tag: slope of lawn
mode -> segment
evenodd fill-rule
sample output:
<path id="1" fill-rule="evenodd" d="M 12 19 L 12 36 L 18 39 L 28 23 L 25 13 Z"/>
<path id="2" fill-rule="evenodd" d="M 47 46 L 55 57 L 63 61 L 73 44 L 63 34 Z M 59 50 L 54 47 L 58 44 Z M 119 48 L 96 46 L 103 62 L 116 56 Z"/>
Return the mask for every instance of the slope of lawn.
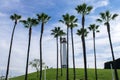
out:
<path id="1" fill-rule="evenodd" d="M 98 69 L 98 80 L 112 80 L 112 73 L 110 72 L 113 72 L 109 69 Z M 56 80 L 56 69 L 48 69 L 46 72 L 47 79 L 45 80 Z M 81 69 L 77 68 L 76 71 L 76 78 L 77 76 L 76 80 L 84 80 L 84 69 Z M 95 80 L 94 71 L 94 69 L 88 69 L 88 80 Z M 28 76 L 28 80 L 40 80 L 36 78 L 37 74 L 35 71 L 34 73 L 30 73 Z M 66 76 L 66 69 L 63 69 L 63 76 L 60 76 L 60 68 L 59 71 L 59 80 L 65 80 Z M 69 71 L 70 73 L 69 74 L 70 80 L 73 80 L 73 69 L 70 68 Z M 24 80 L 24 76 L 18 76 L 20 77 L 11 78 L 10 80 Z M 118 70 L 118 74 L 120 78 L 120 70 Z M 44 71 L 43 74 L 42 80 L 44 80 Z"/>

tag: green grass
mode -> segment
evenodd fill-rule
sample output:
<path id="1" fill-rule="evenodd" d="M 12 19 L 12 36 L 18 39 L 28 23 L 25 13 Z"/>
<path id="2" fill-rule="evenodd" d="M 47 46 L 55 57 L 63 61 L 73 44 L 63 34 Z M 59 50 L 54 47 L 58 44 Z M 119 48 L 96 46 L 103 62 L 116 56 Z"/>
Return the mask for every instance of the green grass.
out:
<path id="1" fill-rule="evenodd" d="M 112 76 L 111 71 L 110 69 L 98 69 L 98 80 L 112 80 Z M 46 73 L 47 79 L 48 80 L 56 80 L 56 69 L 49 69 L 46 71 L 47 75 Z M 81 69 L 77 68 L 76 71 L 76 80 L 84 80 L 84 69 Z M 88 69 L 88 80 L 95 80 L 94 71 L 94 69 Z M 32 73 L 31 72 L 28 76 L 28 80 L 39 80 L 35 77 L 37 76 L 36 72 Z M 65 80 L 66 76 L 66 69 L 63 69 L 63 76 L 60 76 L 60 68 L 59 71 L 59 80 Z M 73 80 L 73 69 L 69 69 L 69 76 L 70 80 Z M 9 80 L 24 80 L 24 76 L 17 76 L 19 77 L 12 78 Z M 120 70 L 118 70 L 118 74 L 120 78 Z M 42 76 L 42 80 L 44 80 L 44 77 L 43 78 Z M 44 76 L 44 72 L 43 71 L 43 76 Z"/>

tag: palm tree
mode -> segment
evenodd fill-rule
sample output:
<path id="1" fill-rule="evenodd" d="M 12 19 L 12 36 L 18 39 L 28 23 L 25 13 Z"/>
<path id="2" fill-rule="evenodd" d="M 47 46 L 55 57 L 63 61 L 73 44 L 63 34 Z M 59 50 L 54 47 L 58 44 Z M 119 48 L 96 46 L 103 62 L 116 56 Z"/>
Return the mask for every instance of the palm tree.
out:
<path id="1" fill-rule="evenodd" d="M 92 9 L 94 7 L 90 6 L 86 6 L 88 5 L 84 3 L 80 5 L 79 5 L 74 9 L 76 9 L 78 13 L 82 15 L 82 27 L 84 30 L 85 22 L 85 15 L 88 15 Z M 85 80 L 89 80 L 86 78 L 88 78 L 87 73 L 87 66 L 86 53 L 86 47 L 85 42 L 84 33 L 83 31 L 82 38 L 83 50 L 84 62 L 84 66 L 85 76 Z"/>
<path id="2" fill-rule="evenodd" d="M 70 26 L 77 25 L 73 23 L 77 22 L 77 19 L 73 18 L 73 15 L 70 15 L 67 13 L 61 17 L 63 17 L 63 20 L 58 20 L 63 23 L 67 26 L 67 67 L 66 76 L 66 80 L 69 80 L 69 58 L 68 60 L 69 52 L 69 30 Z"/>
<path id="3" fill-rule="evenodd" d="M 37 14 L 38 20 L 40 23 L 41 21 L 41 28 L 40 41 L 40 80 L 42 79 L 42 39 L 44 30 L 44 26 L 48 21 L 51 17 L 50 18 L 47 14 L 43 13 L 40 13 L 42 14 Z"/>
<path id="4" fill-rule="evenodd" d="M 76 74 L 75 67 L 75 63 L 74 50 L 74 46 L 73 33 L 73 28 L 76 27 L 77 27 L 77 23 L 76 23 L 78 19 L 74 17 L 76 16 L 72 15 L 70 18 L 72 22 L 70 25 L 71 33 L 71 38 L 72 44 L 72 48 L 73 60 L 73 70 L 74 76 L 73 80 L 76 80 Z"/>
<path id="5" fill-rule="evenodd" d="M 56 76 L 56 80 L 58 80 L 58 39 L 60 32 L 61 32 L 60 27 L 55 27 L 55 28 L 50 31 L 52 31 L 51 35 L 55 35 L 54 36 L 56 39 L 57 53 L 57 67 Z"/>
<path id="6" fill-rule="evenodd" d="M 95 21 L 101 22 L 105 23 L 103 24 L 107 26 L 107 30 L 109 39 L 110 45 L 112 56 L 113 61 L 115 61 L 115 58 L 112 44 L 110 30 L 110 21 L 115 19 L 118 15 L 119 14 L 111 14 L 108 10 L 105 12 L 100 13 L 100 18 L 99 18 Z M 114 67 L 115 75 L 115 79 L 118 80 L 119 80 L 118 75 L 117 69 Z"/>
<path id="7" fill-rule="evenodd" d="M 21 17 L 22 16 L 15 14 L 14 14 L 10 16 L 10 19 L 14 21 L 14 26 L 12 32 L 10 44 L 9 53 L 7 66 L 6 75 L 5 80 L 9 79 L 8 78 L 9 70 L 10 61 L 11 55 L 12 46 L 14 34 L 16 27 L 16 26 L 18 22 L 19 19 L 20 21 Z"/>
<path id="8" fill-rule="evenodd" d="M 66 35 L 66 34 L 62 29 L 59 33 L 60 43 L 60 56 L 61 68 L 61 77 L 63 72 L 62 69 L 62 43 L 61 45 L 62 41 L 62 36 Z"/>
<path id="9" fill-rule="evenodd" d="M 91 31 L 92 31 L 93 35 L 93 39 L 94 51 L 94 59 L 95 63 L 94 61 L 95 65 L 95 76 L 96 80 L 98 80 L 97 73 L 97 68 L 96 57 L 96 53 L 95 40 L 95 33 L 100 31 L 98 30 L 99 26 L 100 25 L 91 24 L 90 27 L 87 28 Z"/>
<path id="10" fill-rule="evenodd" d="M 32 18 L 27 18 L 27 20 L 23 20 L 19 21 L 24 24 L 22 25 L 26 26 L 24 27 L 29 29 L 29 35 L 28 44 L 27 57 L 26 65 L 25 78 L 24 80 L 28 80 L 28 76 L 27 78 L 28 73 L 28 69 L 29 57 L 30 47 L 31 39 L 32 31 L 32 27 L 38 25 L 38 23 L 36 19 Z"/>

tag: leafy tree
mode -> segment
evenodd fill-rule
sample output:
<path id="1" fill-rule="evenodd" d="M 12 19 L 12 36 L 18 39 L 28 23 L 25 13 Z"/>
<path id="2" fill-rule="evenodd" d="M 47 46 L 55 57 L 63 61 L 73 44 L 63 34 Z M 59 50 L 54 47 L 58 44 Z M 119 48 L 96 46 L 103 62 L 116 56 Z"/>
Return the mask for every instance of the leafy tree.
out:
<path id="1" fill-rule="evenodd" d="M 30 65 L 34 68 L 36 69 L 37 73 L 37 78 L 39 78 L 39 74 L 40 64 L 40 60 L 39 59 L 35 59 L 31 61 L 30 60 L 29 65 Z"/>
<path id="2" fill-rule="evenodd" d="M 41 28 L 40 41 L 40 80 L 42 79 L 42 39 L 44 30 L 44 26 L 48 21 L 51 17 L 44 13 L 40 13 L 42 14 L 37 14 L 38 20 L 40 23 L 41 21 Z"/>
<path id="3" fill-rule="evenodd" d="M 58 80 L 58 38 L 61 32 L 64 32 L 59 28 L 61 27 L 55 27 L 55 28 L 50 31 L 52 31 L 51 35 L 55 35 L 54 36 L 56 39 L 57 53 L 57 67 L 56 76 L 56 80 Z"/>
<path id="4" fill-rule="evenodd" d="M 89 7 L 86 3 L 82 3 L 84 4 L 79 5 L 74 9 L 76 9 L 78 13 L 82 15 L 82 27 L 84 31 L 85 22 L 85 15 L 88 15 L 92 9 L 94 7 L 90 6 Z M 85 75 L 85 80 L 89 80 L 86 78 L 88 78 L 87 73 L 87 64 L 86 53 L 86 49 L 85 40 L 84 36 L 85 38 L 84 34 L 85 34 L 83 31 L 82 35 L 82 39 L 83 49 L 84 63 L 84 67 Z"/>
<path id="5" fill-rule="evenodd" d="M 7 65 L 6 75 L 5 80 L 9 79 L 8 78 L 9 70 L 10 60 L 11 56 L 12 46 L 14 34 L 16 27 L 16 26 L 18 22 L 19 19 L 20 21 L 21 17 L 22 16 L 15 14 L 14 14 L 10 16 L 10 19 L 14 21 L 14 26 L 12 32 L 10 44 L 9 53 Z"/>
<path id="6" fill-rule="evenodd" d="M 95 69 L 95 79 L 98 80 L 97 69 L 96 54 L 96 50 L 95 43 L 95 36 L 96 38 L 95 33 L 100 31 L 98 30 L 99 26 L 100 25 L 91 24 L 90 27 L 87 28 L 91 31 L 92 31 L 93 35 L 93 39 L 94 51 L 94 57 Z"/>
<path id="7" fill-rule="evenodd" d="M 29 33 L 28 46 L 27 57 L 26 66 L 25 79 L 26 80 L 28 80 L 28 76 L 27 78 L 28 72 L 28 67 L 29 57 L 30 47 L 31 39 L 32 31 L 32 27 L 38 25 L 38 21 L 36 19 L 32 18 L 27 18 L 27 20 L 22 20 L 19 22 L 23 23 L 24 27 L 29 29 Z"/>
<path id="8" fill-rule="evenodd" d="M 101 12 L 100 14 L 100 18 L 99 18 L 95 21 L 101 22 L 105 23 L 103 24 L 106 25 L 109 39 L 110 45 L 112 56 L 113 61 L 115 61 L 115 58 L 112 44 L 110 30 L 110 21 L 115 19 L 118 15 L 119 14 L 111 14 L 110 11 L 107 10 L 106 12 Z M 119 80 L 118 75 L 117 69 L 116 68 L 114 69 L 115 73 L 115 79 L 118 80 Z"/>

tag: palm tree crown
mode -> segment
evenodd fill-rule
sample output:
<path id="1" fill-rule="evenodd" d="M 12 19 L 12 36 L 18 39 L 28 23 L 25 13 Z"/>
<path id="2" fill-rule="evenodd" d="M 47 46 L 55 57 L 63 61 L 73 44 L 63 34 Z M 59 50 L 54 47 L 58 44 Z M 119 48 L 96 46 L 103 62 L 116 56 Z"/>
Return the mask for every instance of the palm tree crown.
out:
<path id="1" fill-rule="evenodd" d="M 79 13 L 83 15 L 88 15 L 89 14 L 93 7 L 91 6 L 87 6 L 87 4 L 86 3 L 82 3 L 84 4 L 79 5 L 75 8 L 77 11 Z"/>
<path id="2" fill-rule="evenodd" d="M 111 22 L 110 21 L 115 19 L 118 15 L 119 14 L 110 14 L 110 11 L 108 10 L 105 12 L 100 13 L 100 18 L 95 21 L 102 22 L 106 22 L 104 24 L 106 25 L 107 22 Z"/>
<path id="3" fill-rule="evenodd" d="M 91 24 L 90 27 L 88 27 L 89 30 L 95 32 L 99 32 L 98 27 L 99 29 L 99 25 Z"/>
<path id="4" fill-rule="evenodd" d="M 50 31 L 52 31 L 51 35 L 54 35 L 55 38 L 59 36 L 60 31 L 60 27 L 54 27 L 56 28 Z"/>
<path id="5" fill-rule="evenodd" d="M 38 25 L 38 23 L 37 19 L 31 18 L 26 19 L 28 20 L 20 20 L 20 22 L 22 22 L 26 28 L 30 28 L 30 27 Z"/>
<path id="6" fill-rule="evenodd" d="M 16 14 L 16 13 L 10 16 L 11 21 L 12 20 L 15 20 L 15 22 L 20 19 L 21 19 L 21 16 Z"/>
<path id="7" fill-rule="evenodd" d="M 46 23 L 51 17 L 44 13 L 40 13 L 42 14 L 37 14 L 38 20 L 39 21 L 43 23 Z"/>
<path id="8" fill-rule="evenodd" d="M 78 21 L 77 17 L 76 19 L 74 15 L 70 15 L 67 13 L 61 17 L 63 17 L 63 20 L 58 20 L 63 23 L 69 27 L 71 26 L 72 27 L 77 26 L 76 22 Z"/>
<path id="9" fill-rule="evenodd" d="M 87 37 L 88 32 L 89 33 L 87 30 L 87 29 L 80 28 L 82 29 L 78 29 L 76 35 L 77 33 L 77 35 L 82 37 L 82 36 L 84 32 L 84 36 Z"/>

